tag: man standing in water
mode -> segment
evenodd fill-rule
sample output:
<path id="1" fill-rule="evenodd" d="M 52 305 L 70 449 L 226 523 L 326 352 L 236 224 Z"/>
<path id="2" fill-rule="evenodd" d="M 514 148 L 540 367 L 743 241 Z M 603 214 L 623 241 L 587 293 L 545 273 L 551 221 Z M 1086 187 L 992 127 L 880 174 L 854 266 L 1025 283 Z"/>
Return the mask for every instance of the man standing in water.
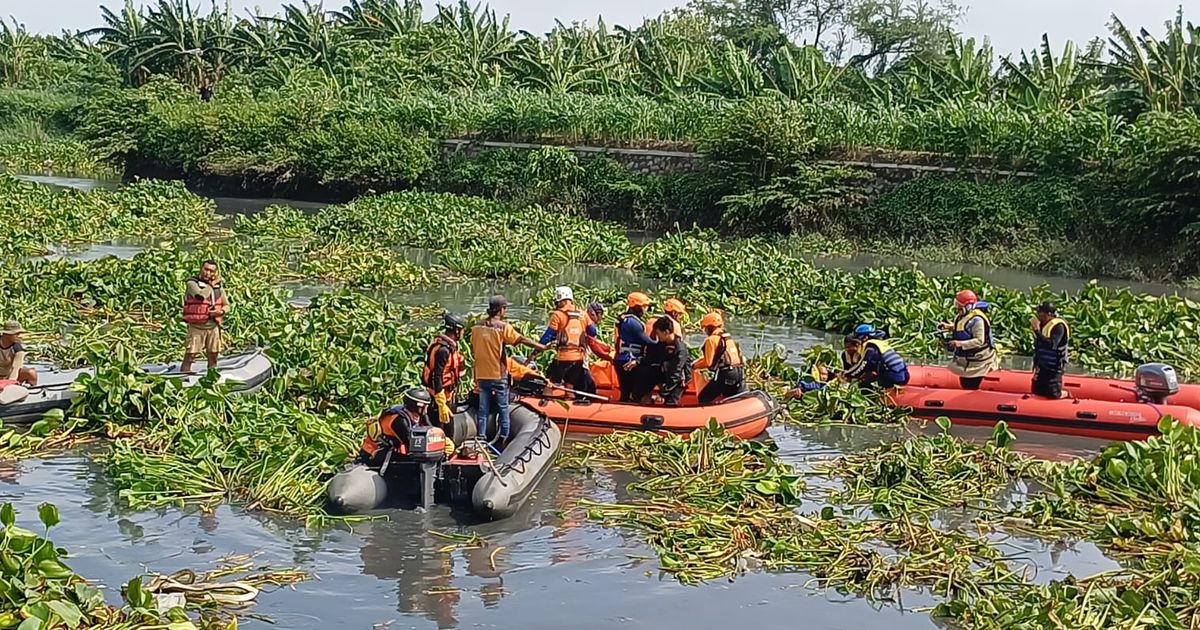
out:
<path id="1" fill-rule="evenodd" d="M 1034 334 L 1034 374 L 1031 385 L 1032 393 L 1038 396 L 1055 399 L 1062 397 L 1062 379 L 1068 359 L 1069 338 L 1070 334 L 1066 321 L 1059 317 L 1053 303 L 1044 302 L 1037 307 L 1035 315 L 1030 321 Z"/>
<path id="2" fill-rule="evenodd" d="M 187 337 L 184 357 L 180 370 L 184 373 L 190 373 L 195 354 L 202 353 L 206 356 L 208 370 L 215 370 L 221 341 L 220 337 L 223 318 L 228 308 L 222 282 L 217 272 L 217 265 L 215 261 L 207 260 L 202 264 L 200 275 L 187 280 L 183 311 L 183 318 L 187 324 Z"/>
<path id="3" fill-rule="evenodd" d="M 479 402 L 476 416 L 478 437 L 485 438 L 489 416 L 494 409 L 498 412 L 500 426 L 497 441 L 502 449 L 509 436 L 510 423 L 509 416 L 508 367 L 508 346 L 525 345 L 544 352 L 546 346 L 523 336 L 510 324 L 504 320 L 508 304 L 505 297 L 497 295 L 491 298 L 487 311 L 487 318 L 478 322 L 472 329 L 470 339 L 474 361 L 474 378 L 479 394 Z"/>

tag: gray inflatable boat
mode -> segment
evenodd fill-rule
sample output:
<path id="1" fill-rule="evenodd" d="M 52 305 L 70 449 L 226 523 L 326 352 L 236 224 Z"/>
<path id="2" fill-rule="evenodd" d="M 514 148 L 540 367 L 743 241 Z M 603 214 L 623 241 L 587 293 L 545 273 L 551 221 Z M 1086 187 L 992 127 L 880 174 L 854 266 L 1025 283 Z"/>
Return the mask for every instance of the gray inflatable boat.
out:
<path id="1" fill-rule="evenodd" d="M 510 407 L 510 442 L 499 455 L 484 454 L 477 446 L 474 409 L 460 409 L 447 433 L 457 448 L 454 456 L 437 461 L 419 456 L 393 456 L 382 476 L 378 470 L 359 463 L 352 464 L 332 478 L 326 488 L 331 509 L 341 514 L 362 514 L 378 510 L 403 506 L 406 498 L 417 498 L 418 505 L 434 499 L 442 503 L 459 504 L 469 503 L 472 511 L 483 519 L 496 520 L 510 517 L 522 506 L 553 464 L 562 442 L 562 432 L 545 416 L 523 405 L 515 404 Z M 494 418 L 489 433 L 495 436 Z M 434 475 L 427 482 L 421 475 Z M 421 496 L 432 491 L 433 497 Z"/>
<path id="2" fill-rule="evenodd" d="M 67 409 L 78 393 L 71 390 L 70 386 L 80 375 L 93 372 L 93 367 L 74 369 L 47 368 L 38 370 L 38 386 L 17 389 L 16 393 L 5 390 L 6 394 L 0 403 L 0 418 L 6 425 L 28 425 L 40 420 L 45 413 L 52 409 Z M 232 382 L 232 392 L 251 393 L 258 391 L 272 374 L 273 369 L 270 361 L 260 349 L 219 358 L 217 368 L 221 382 Z M 186 385 L 193 385 L 202 377 L 202 373 L 181 374 L 178 364 L 151 364 L 141 366 L 144 371 L 182 379 Z M 196 366 L 203 370 L 204 364 L 202 359 Z"/>

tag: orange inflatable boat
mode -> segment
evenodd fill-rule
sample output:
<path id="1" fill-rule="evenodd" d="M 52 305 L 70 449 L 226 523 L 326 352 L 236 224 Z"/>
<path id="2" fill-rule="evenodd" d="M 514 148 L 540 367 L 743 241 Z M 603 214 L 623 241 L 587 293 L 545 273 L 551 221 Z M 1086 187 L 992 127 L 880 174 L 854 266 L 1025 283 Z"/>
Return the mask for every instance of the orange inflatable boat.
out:
<path id="1" fill-rule="evenodd" d="M 678 407 L 618 403 L 619 396 L 611 366 L 605 362 L 597 362 L 590 367 L 598 388 L 597 395 L 608 400 L 577 398 L 573 400 L 563 392 L 551 391 L 545 395 L 521 395 L 519 403 L 545 415 L 569 433 L 605 434 L 617 431 L 653 431 L 666 434 L 687 435 L 714 419 L 732 435 L 742 439 L 752 438 L 764 432 L 772 419 L 780 413 L 780 407 L 770 395 L 760 391 L 752 391 L 705 406 L 700 406 L 696 394 L 705 384 L 699 371 Z"/>
<path id="2" fill-rule="evenodd" d="M 962 424 L 987 426 L 1003 420 L 1012 428 L 1115 440 L 1141 439 L 1158 433 L 1157 424 L 1162 417 L 1169 415 L 1184 424 L 1200 427 L 1200 387 L 1193 385 L 1179 386 L 1178 392 L 1165 397 L 1164 402 L 1139 402 L 1134 381 L 1067 375 L 1064 379 L 1064 390 L 1069 397 L 1056 400 L 1037 397 L 1029 393 L 1032 373 L 1016 371 L 996 371 L 987 376 L 980 391 L 961 390 L 957 376 L 944 367 L 910 366 L 910 384 L 891 394 L 891 403 L 911 408 L 913 416 L 930 419 L 943 416 Z"/>

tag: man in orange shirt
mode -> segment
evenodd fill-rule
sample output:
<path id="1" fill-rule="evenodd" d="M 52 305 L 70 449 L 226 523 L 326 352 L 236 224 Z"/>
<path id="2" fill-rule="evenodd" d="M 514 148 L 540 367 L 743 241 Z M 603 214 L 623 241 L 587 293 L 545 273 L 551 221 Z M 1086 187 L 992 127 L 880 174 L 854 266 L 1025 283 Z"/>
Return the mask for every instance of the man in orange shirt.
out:
<path id="1" fill-rule="evenodd" d="M 711 311 L 702 318 L 701 325 L 708 337 L 705 341 L 701 358 L 693 364 L 693 369 L 710 369 L 714 374 L 709 383 L 699 392 L 699 401 L 701 405 L 711 404 L 718 398 L 732 396 L 746 391 L 743 358 L 739 346 L 724 329 L 723 317 L 719 312 Z"/>
<path id="2" fill-rule="evenodd" d="M 588 314 L 576 309 L 572 288 L 563 286 L 556 289 L 554 298 L 556 309 L 551 315 L 547 328 L 540 339 L 540 343 L 545 344 L 554 349 L 557 354 L 546 375 L 552 382 L 561 383 L 574 390 L 591 394 L 596 393 L 596 386 L 587 365 L 589 341 L 598 335 L 598 331 Z"/>
<path id="3" fill-rule="evenodd" d="M 491 298 L 487 311 L 487 318 L 479 322 L 472 328 L 470 340 L 474 359 L 474 379 L 480 395 L 480 401 L 477 410 L 477 428 L 479 437 L 485 436 L 489 417 L 494 408 L 499 414 L 500 430 L 497 438 L 502 446 L 507 440 L 510 426 L 509 413 L 508 370 L 507 365 L 508 347 L 518 345 L 529 346 L 543 352 L 547 346 L 522 336 L 511 324 L 504 321 L 508 304 L 506 298 L 497 294 Z"/>

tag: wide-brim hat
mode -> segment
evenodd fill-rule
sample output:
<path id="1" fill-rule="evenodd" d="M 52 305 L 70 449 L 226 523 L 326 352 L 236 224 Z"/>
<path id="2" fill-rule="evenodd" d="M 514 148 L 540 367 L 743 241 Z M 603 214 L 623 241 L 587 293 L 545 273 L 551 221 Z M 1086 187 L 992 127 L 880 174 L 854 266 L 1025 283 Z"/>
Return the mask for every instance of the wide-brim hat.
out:
<path id="1" fill-rule="evenodd" d="M 25 331 L 21 325 L 15 320 L 10 320 L 5 323 L 3 328 L 0 332 L 0 334 L 9 335 L 14 335 L 23 333 Z"/>

